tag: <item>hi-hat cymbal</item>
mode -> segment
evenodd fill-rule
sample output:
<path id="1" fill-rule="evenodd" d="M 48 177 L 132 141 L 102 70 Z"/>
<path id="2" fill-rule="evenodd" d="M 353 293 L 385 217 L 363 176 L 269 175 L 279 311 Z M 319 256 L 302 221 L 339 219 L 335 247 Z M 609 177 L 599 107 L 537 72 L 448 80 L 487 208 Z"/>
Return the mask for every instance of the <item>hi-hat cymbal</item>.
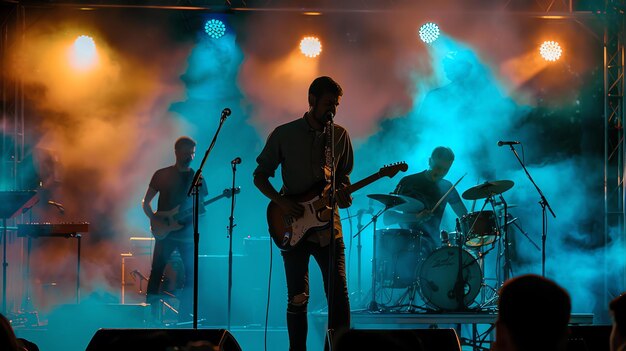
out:
<path id="1" fill-rule="evenodd" d="M 508 190 L 514 186 L 514 182 L 510 180 L 501 180 L 497 181 L 488 181 L 482 184 L 470 188 L 463 193 L 462 197 L 467 200 L 474 200 L 486 198 L 492 195 L 499 194 L 503 193 Z"/>
<path id="2" fill-rule="evenodd" d="M 420 211 L 424 208 L 424 204 L 420 201 L 410 197 L 402 195 L 392 194 L 368 194 L 367 196 L 381 203 L 389 208 L 393 208 L 400 211 L 412 211 L 416 212 Z"/>

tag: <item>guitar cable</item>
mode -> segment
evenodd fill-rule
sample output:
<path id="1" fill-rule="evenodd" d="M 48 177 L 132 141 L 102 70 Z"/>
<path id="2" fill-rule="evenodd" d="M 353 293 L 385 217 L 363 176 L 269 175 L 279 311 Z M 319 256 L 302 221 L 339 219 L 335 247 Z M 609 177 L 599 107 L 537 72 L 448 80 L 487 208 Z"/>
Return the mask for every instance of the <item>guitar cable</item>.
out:
<path id="1" fill-rule="evenodd" d="M 270 306 L 271 288 L 272 273 L 273 259 L 273 254 L 272 239 L 268 240 L 270 253 L 269 258 L 269 264 L 268 285 L 267 294 L 266 311 L 265 316 L 264 339 L 264 350 L 267 351 L 267 338 L 268 332 L 269 310 Z"/>

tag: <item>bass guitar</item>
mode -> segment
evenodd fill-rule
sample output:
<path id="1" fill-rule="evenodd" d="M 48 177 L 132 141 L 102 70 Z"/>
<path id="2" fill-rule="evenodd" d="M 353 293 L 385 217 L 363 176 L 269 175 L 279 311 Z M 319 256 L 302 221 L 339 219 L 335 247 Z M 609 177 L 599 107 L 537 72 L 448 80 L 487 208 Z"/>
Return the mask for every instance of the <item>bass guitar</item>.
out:
<path id="1" fill-rule="evenodd" d="M 281 208 L 273 201 L 269 203 L 267 210 L 267 217 L 270 235 L 279 249 L 283 251 L 288 251 L 294 248 L 306 238 L 310 233 L 328 228 L 331 214 L 328 194 L 329 190 L 327 186 L 321 193 L 314 189 L 304 194 L 289 197 L 302 205 L 305 209 L 303 217 L 295 218 L 283 212 Z M 384 177 L 393 177 L 400 171 L 404 172 L 409 168 L 405 161 L 381 167 L 379 171 L 341 190 L 351 193 L 360 189 Z"/>
<path id="2" fill-rule="evenodd" d="M 150 230 L 156 240 L 161 240 L 167 237 L 169 233 L 182 229 L 185 226 L 179 223 L 192 215 L 193 208 L 188 208 L 184 210 L 180 211 L 180 205 L 179 205 L 172 209 L 167 211 L 157 211 L 155 214 L 156 218 L 150 220 Z M 205 206 L 223 198 L 228 198 L 232 197 L 231 188 L 226 188 L 222 194 L 207 200 L 202 203 Z M 240 191 L 240 187 L 236 187 L 234 191 L 237 195 Z"/>

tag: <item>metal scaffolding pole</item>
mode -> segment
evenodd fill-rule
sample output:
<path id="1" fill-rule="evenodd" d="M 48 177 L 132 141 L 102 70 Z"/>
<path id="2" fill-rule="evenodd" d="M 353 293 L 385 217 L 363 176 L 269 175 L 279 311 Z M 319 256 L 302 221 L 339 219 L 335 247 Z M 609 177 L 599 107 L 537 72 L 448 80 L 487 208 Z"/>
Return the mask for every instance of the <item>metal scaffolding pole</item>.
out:
<path id="1" fill-rule="evenodd" d="M 24 88 L 22 80 L 18 78 L 10 78 L 10 71 L 11 53 L 16 51 L 19 45 L 23 40 L 25 21 L 25 9 L 23 5 L 16 4 L 0 18 L 2 34 L 0 40 L 1 79 L 2 129 L 2 137 L 0 167 L 0 190 L 18 190 L 22 185 L 22 176 L 20 171 L 21 163 L 24 158 L 25 141 L 24 108 L 25 110 Z"/>
<path id="2" fill-rule="evenodd" d="M 2 4 L 2 15 L 0 19 L 0 98 L 2 137 L 0 148 L 0 191 L 22 190 L 23 182 L 23 176 L 21 171 L 25 150 L 25 108 L 24 85 L 22 79 L 11 76 L 12 64 L 12 56 L 23 42 L 25 30 L 25 7 L 19 4 Z M 11 260 L 11 266 L 7 262 L 6 251 L 3 253 L 3 285 L 3 312 L 17 312 L 17 304 L 6 305 L 7 287 L 12 287 L 9 295 L 20 296 L 19 288 L 21 285 L 14 280 L 19 279 L 21 267 L 16 260 Z M 12 232 L 4 233 L 3 251 L 7 246 L 13 246 L 16 242 L 16 234 Z M 16 219 L 10 219 L 4 223 L 12 227 L 16 224 Z M 10 267 L 9 276 L 5 275 Z"/>
<path id="3" fill-rule="evenodd" d="M 605 243 L 604 268 L 605 275 L 604 286 L 605 297 L 603 306 L 608 306 L 610 284 L 609 283 L 609 243 L 613 240 L 623 243 L 625 238 L 624 227 L 626 216 L 624 204 L 625 187 L 624 178 L 624 151 L 624 96 L 625 86 L 624 73 L 625 55 L 624 42 L 624 0 L 606 0 L 606 11 L 604 41 L 604 132 L 605 145 L 604 150 L 604 207 L 605 212 L 604 225 L 604 237 Z M 626 271 L 622 273 L 619 289 L 623 290 L 625 286 Z M 610 238 L 615 235 L 619 237 Z"/>

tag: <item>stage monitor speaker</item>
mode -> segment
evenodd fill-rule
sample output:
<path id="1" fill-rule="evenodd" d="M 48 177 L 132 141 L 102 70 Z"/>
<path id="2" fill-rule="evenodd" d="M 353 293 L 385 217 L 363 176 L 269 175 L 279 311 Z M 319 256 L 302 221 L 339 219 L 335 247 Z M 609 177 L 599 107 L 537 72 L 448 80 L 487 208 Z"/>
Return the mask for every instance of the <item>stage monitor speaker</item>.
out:
<path id="1" fill-rule="evenodd" d="M 100 329 L 95 334 L 88 345 L 86 351 L 125 350 L 131 351 L 139 350 L 164 351 L 173 349 L 175 347 L 179 350 L 184 350 L 189 343 L 205 341 L 210 343 L 220 351 L 241 351 L 241 348 L 230 332 L 224 329 Z"/>
<path id="2" fill-rule="evenodd" d="M 338 335 L 335 344 L 335 351 L 360 350 L 360 351 L 377 350 L 387 350 L 402 351 L 406 350 L 417 351 L 461 351 L 460 343 L 457 335 L 455 329 L 403 329 L 387 330 L 383 329 L 375 330 L 365 330 L 353 329 L 341 335 Z"/>
<path id="3" fill-rule="evenodd" d="M 592 326 L 570 326 L 570 334 L 568 338 L 568 344 L 567 351 L 610 351 L 609 340 L 612 327 L 611 325 L 594 325 Z"/>

